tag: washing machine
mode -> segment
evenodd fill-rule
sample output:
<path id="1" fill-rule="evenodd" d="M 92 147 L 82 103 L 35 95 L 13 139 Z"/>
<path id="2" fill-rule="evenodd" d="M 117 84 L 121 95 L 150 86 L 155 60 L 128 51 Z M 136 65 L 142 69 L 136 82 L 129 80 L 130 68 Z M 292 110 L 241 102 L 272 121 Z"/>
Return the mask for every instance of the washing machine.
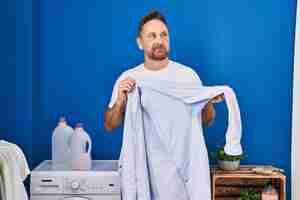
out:
<path id="1" fill-rule="evenodd" d="M 118 171 L 118 161 L 114 160 L 94 160 L 92 163 L 92 169 L 88 171 L 59 170 L 52 170 L 52 161 L 46 160 L 39 165 L 31 172 L 30 187 L 30 192 L 31 200 L 121 200 L 121 196 L 120 179 Z"/>

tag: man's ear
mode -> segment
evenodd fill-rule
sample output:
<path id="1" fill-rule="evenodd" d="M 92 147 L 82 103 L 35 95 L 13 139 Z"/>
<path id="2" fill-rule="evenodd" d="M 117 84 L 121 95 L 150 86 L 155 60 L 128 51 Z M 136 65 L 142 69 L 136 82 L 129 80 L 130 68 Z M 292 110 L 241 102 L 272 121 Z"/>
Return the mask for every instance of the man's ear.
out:
<path id="1" fill-rule="evenodd" d="M 141 42 L 139 37 L 137 37 L 136 40 L 138 47 L 140 50 L 143 50 L 143 48 L 141 44 Z"/>

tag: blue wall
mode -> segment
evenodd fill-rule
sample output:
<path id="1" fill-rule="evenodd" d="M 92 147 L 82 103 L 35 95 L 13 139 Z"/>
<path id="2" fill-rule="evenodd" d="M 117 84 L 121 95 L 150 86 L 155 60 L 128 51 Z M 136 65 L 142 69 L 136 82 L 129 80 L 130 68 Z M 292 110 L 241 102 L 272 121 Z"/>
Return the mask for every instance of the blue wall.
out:
<path id="1" fill-rule="evenodd" d="M 254 0 L 250 1 L 216 1 L 212 0 L 194 1 L 158 1 L 150 3 L 146 1 L 121 1 L 113 0 L 109 2 L 97 1 L 33 1 L 23 5 L 21 0 L 8 2 L 11 14 L 5 13 L 4 22 L 9 28 L 1 35 L 1 39 L 8 47 L 1 46 L 1 58 L 8 59 L 1 62 L 7 75 L 1 79 L 2 83 L 10 83 L 1 86 L 2 95 L 0 103 L 7 116 L 2 115 L 0 119 L 8 124 L 4 128 L 13 135 L 12 140 L 23 146 L 30 160 L 32 168 L 45 159 L 50 159 L 51 135 L 59 116 L 65 115 L 72 126 L 79 121 L 83 122 L 93 141 L 93 159 L 117 159 L 121 148 L 122 128 L 115 130 L 113 134 L 106 134 L 103 127 L 103 115 L 111 94 L 111 90 L 115 80 L 122 71 L 143 61 L 143 54 L 136 48 L 135 41 L 137 25 L 140 18 L 151 9 L 158 9 L 167 16 L 171 37 L 171 58 L 194 68 L 206 85 L 227 84 L 234 88 L 237 94 L 242 114 L 243 124 L 243 145 L 247 158 L 243 160 L 243 164 L 271 164 L 285 169 L 288 177 L 288 199 L 290 199 L 290 161 L 293 55 L 296 1 L 269 0 L 265 1 Z M 226 109 L 223 103 L 216 106 L 218 115 L 214 127 L 204 130 L 209 151 L 213 151 L 217 145 L 221 145 L 225 128 Z M 11 2 L 21 2 L 18 6 Z M 16 20 L 16 26 L 10 25 Z M 9 46 L 12 42 L 16 46 Z"/>
<path id="2" fill-rule="evenodd" d="M 32 166 L 32 157 L 30 156 L 32 148 L 32 118 L 33 100 L 32 96 L 33 92 L 33 69 L 34 65 L 32 61 L 32 27 L 33 5 L 31 0 L 24 2 L 21 0 L 16 0 L 12 1 L 2 1 L 0 6 L 1 10 L 1 24 L 3 24 L 1 31 L 0 43 L 1 43 L 0 51 L 1 61 L 0 65 L 2 70 L 1 74 L 0 83 L 1 96 L 0 101 L 1 109 L 2 113 L 0 118 L 1 122 L 1 126 L 0 139 L 3 139 L 17 143 L 24 151 L 28 158 L 29 165 Z"/>
<path id="3" fill-rule="evenodd" d="M 16 69 L 15 65 L 16 61 L 15 53 L 16 49 L 15 47 L 16 43 L 15 38 L 16 33 L 15 20 L 15 2 L 11 1 L 1 1 L 0 6 L 0 22 L 4 28 L 0 33 L 0 64 L 2 71 L 0 74 L 0 102 L 2 114 L 0 116 L 1 125 L 0 126 L 0 138 L 12 138 L 12 135 L 15 122 L 15 87 L 16 83 L 15 79 Z"/>
<path id="4" fill-rule="evenodd" d="M 1 114 L 0 118 L 1 122 L 0 131 L 0 138 L 17 144 L 22 148 L 28 160 L 28 163 L 31 169 L 33 166 L 32 147 L 33 123 L 33 116 L 35 100 L 34 95 L 35 91 L 34 87 L 35 81 L 34 70 L 37 66 L 33 55 L 34 51 L 34 43 L 32 39 L 34 37 L 36 30 L 32 27 L 36 24 L 33 19 L 37 11 L 35 6 L 34 0 L 12 0 L 8 1 L 1 1 L 0 6 L 0 16 L 2 27 L 0 34 L 0 64 L 1 68 L 0 87 L 1 95 L 0 102 Z M 25 183 L 28 189 L 29 183 L 29 179 L 27 179 Z"/>

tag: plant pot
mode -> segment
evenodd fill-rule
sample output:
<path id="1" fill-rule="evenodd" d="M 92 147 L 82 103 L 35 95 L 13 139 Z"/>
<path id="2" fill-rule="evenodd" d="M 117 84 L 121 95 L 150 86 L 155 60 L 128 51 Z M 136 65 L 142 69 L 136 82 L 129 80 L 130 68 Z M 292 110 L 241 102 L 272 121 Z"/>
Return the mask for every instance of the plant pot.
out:
<path id="1" fill-rule="evenodd" d="M 221 169 L 230 171 L 232 170 L 236 170 L 238 169 L 240 164 L 240 160 L 234 161 L 228 161 L 222 160 L 218 160 L 218 165 Z"/>

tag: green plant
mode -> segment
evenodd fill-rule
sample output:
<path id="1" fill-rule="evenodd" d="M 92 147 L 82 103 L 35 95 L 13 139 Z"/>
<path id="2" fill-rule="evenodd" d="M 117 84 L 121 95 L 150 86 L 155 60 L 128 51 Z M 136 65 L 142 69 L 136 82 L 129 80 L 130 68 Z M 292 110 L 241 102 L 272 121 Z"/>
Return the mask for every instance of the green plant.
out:
<path id="1" fill-rule="evenodd" d="M 250 188 L 251 189 L 243 189 L 240 194 L 241 200 L 261 200 L 261 196 L 260 192 L 254 191 L 254 190 Z"/>
<path id="2" fill-rule="evenodd" d="M 245 158 L 245 155 L 243 154 L 234 156 L 226 154 L 224 150 L 224 147 L 220 147 L 222 148 L 218 148 L 214 154 L 213 152 L 210 156 L 211 158 L 215 158 L 214 157 L 218 159 L 218 160 L 229 161 L 236 161 L 241 160 Z"/>

